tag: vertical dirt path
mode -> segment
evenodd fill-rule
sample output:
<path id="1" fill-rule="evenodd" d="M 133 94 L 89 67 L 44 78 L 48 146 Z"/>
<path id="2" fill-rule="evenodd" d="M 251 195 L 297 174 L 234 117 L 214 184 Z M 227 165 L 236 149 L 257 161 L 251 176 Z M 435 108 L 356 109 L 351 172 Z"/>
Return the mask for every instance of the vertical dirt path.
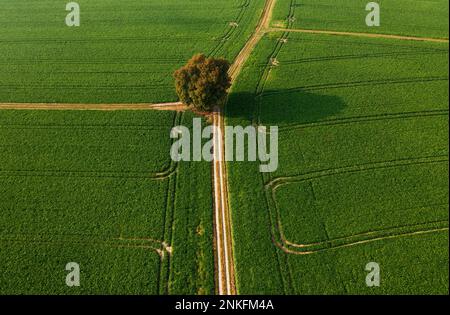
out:
<path id="1" fill-rule="evenodd" d="M 230 211 L 228 201 L 227 179 L 225 157 L 225 153 L 224 129 L 225 125 L 223 113 L 221 109 L 217 108 L 213 116 L 214 136 L 214 150 L 213 171 L 214 193 L 214 208 L 215 244 L 217 293 L 220 295 L 233 295 L 237 294 L 233 253 L 232 232 L 232 225 Z M 229 74 L 233 83 L 234 83 L 246 61 L 266 31 L 268 30 L 273 10 L 276 0 L 266 0 L 265 6 L 263 12 L 254 32 L 236 58 L 229 70 Z"/>

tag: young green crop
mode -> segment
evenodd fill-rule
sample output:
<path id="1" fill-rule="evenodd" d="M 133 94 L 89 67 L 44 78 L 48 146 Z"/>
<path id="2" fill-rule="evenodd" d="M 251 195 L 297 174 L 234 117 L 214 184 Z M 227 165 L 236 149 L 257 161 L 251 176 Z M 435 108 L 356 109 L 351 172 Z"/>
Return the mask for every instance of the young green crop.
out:
<path id="1" fill-rule="evenodd" d="M 233 125 L 258 123 L 279 126 L 279 169 L 273 174 L 261 176 L 255 163 L 228 163 L 230 200 L 233 218 L 235 255 L 238 289 L 240 294 L 341 294 L 345 293 L 378 294 L 444 293 L 448 291 L 448 201 L 448 45 L 390 40 L 314 35 L 289 34 L 281 44 L 279 38 L 286 35 L 278 32 L 268 34 L 259 44 L 233 89 L 227 109 L 227 123 Z M 372 261 L 379 262 L 382 272 L 381 288 L 367 288 L 365 265 Z"/>

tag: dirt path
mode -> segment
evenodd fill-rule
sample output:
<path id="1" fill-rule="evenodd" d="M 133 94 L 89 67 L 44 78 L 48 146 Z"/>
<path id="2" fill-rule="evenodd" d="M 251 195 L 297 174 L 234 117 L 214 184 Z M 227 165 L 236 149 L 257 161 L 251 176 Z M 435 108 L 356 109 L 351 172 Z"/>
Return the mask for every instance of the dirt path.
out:
<path id="1" fill-rule="evenodd" d="M 182 111 L 186 110 L 188 108 L 180 102 L 175 102 L 173 103 L 149 104 L 144 103 L 138 104 L 74 104 L 66 103 L 68 104 L 58 103 L 0 103 L 0 110 L 10 109 L 21 110 L 97 110 L 104 111 L 127 110 L 159 110 Z"/>
<path id="2" fill-rule="evenodd" d="M 235 279 L 232 236 L 232 227 L 230 211 L 228 203 L 227 176 L 226 172 L 224 134 L 223 130 L 225 125 L 223 113 L 220 109 L 216 109 L 213 117 L 214 135 L 214 159 L 213 163 L 214 183 L 214 196 L 215 210 L 214 221 L 215 229 L 215 241 L 218 295 L 232 295 L 237 294 Z M 239 74 L 243 66 L 254 49 L 268 28 L 276 0 L 266 0 L 265 6 L 263 12 L 254 32 L 236 58 L 229 70 L 229 74 L 233 83 Z"/>
<path id="3" fill-rule="evenodd" d="M 251 38 L 247 41 L 242 50 L 241 50 L 230 68 L 229 73 L 233 83 L 241 71 L 244 64 L 257 44 L 269 28 L 272 14 L 276 0 L 266 0 L 265 6 L 263 12 L 259 21 Z"/>
<path id="4" fill-rule="evenodd" d="M 213 170 L 214 192 L 214 211 L 215 241 L 216 257 L 218 294 L 223 295 L 233 295 L 237 293 L 236 290 L 234 268 L 234 262 L 232 249 L 231 228 L 231 221 L 228 204 L 227 184 L 225 158 L 224 150 L 225 150 L 223 129 L 224 125 L 223 115 L 220 109 L 217 109 L 213 116 L 214 134 L 214 153 Z"/>
<path id="5" fill-rule="evenodd" d="M 398 35 L 378 34 L 370 33 L 348 32 L 335 31 L 319 30 L 297 29 L 275 28 L 268 28 L 266 32 L 294 32 L 299 33 L 322 34 L 333 35 L 348 36 L 352 36 L 372 38 L 380 38 L 389 39 L 404 40 L 419 41 L 432 42 L 445 43 L 449 43 L 449 39 L 432 38 L 422 37 L 404 36 Z"/>

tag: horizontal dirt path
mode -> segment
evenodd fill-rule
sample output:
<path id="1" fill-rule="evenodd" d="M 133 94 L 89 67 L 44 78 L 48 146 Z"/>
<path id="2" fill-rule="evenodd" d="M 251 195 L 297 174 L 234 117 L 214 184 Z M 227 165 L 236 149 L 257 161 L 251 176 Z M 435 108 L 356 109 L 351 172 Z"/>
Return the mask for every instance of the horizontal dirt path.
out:
<path id="1" fill-rule="evenodd" d="M 372 38 L 380 38 L 389 39 L 404 40 L 419 41 L 432 42 L 445 43 L 449 43 L 449 39 L 435 38 L 422 37 L 406 36 L 397 35 L 381 34 L 370 33 L 348 32 L 336 31 L 320 30 L 298 29 L 274 28 L 269 28 L 266 32 L 291 32 L 298 33 L 321 34 L 333 35 L 350 36 L 363 37 Z"/>
<path id="2" fill-rule="evenodd" d="M 174 102 L 172 103 L 150 104 L 145 103 L 125 104 L 80 104 L 72 103 L 74 104 L 66 103 L 0 103 L 0 109 L 31 110 L 99 110 L 104 111 L 127 110 L 159 110 L 182 111 L 186 110 L 188 108 L 180 102 Z"/>

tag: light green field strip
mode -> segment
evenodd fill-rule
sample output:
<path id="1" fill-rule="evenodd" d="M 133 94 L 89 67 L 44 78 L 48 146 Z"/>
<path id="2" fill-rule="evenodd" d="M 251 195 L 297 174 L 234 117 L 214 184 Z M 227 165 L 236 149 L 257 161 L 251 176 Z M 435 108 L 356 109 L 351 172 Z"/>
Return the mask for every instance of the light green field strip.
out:
<path id="1" fill-rule="evenodd" d="M 278 241 L 274 241 L 275 245 L 288 254 L 301 255 L 307 255 L 321 253 L 326 251 L 339 249 L 366 244 L 371 242 L 384 241 L 401 238 L 417 236 L 431 233 L 442 232 L 448 233 L 449 229 L 448 225 L 449 221 L 443 221 L 440 225 L 444 227 L 435 228 L 436 223 L 432 222 L 432 227 L 426 227 L 426 223 L 418 230 L 411 232 L 403 232 L 396 230 L 404 227 L 394 228 L 390 230 L 378 231 L 374 231 L 359 235 L 353 235 L 343 239 L 332 240 L 311 244 L 294 244 L 284 239 L 284 243 L 279 243 Z M 311 249 L 311 247 L 316 247 L 316 249 Z M 337 243 L 341 245 L 336 245 Z"/>

